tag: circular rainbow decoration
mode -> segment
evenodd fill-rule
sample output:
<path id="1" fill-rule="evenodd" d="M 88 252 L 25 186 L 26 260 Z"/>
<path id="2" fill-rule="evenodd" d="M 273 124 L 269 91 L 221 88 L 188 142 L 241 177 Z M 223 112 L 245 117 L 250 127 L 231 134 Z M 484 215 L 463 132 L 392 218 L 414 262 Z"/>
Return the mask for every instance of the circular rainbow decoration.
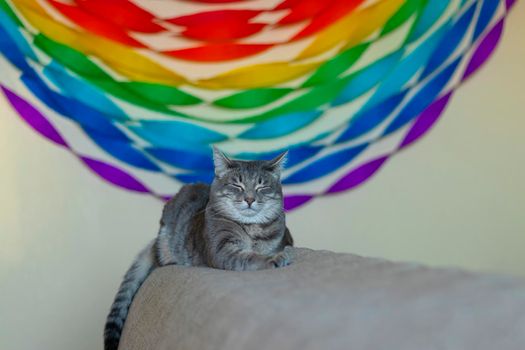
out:
<path id="1" fill-rule="evenodd" d="M 501 35 L 505 18 L 514 1 L 485 0 L 129 0 L 0 0 L 0 82 L 4 93 L 23 120 L 43 136 L 68 150 L 100 177 L 124 189 L 169 198 L 184 183 L 212 180 L 211 144 L 216 145 L 231 156 L 243 159 L 268 159 L 289 148 L 289 160 L 283 172 L 286 210 L 292 210 L 319 196 L 346 191 L 357 187 L 379 170 L 392 156 L 424 135 L 438 119 L 454 92 L 491 54 Z"/>

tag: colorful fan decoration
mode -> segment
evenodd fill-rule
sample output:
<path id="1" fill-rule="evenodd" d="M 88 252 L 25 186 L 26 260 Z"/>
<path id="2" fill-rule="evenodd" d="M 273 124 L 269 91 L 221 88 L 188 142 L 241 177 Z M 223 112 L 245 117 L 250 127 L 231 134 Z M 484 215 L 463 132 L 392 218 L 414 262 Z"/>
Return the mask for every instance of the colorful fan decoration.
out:
<path id="1" fill-rule="evenodd" d="M 117 0 L 0 0 L 0 81 L 4 94 L 23 120 L 43 136 L 68 150 L 96 174 L 116 186 L 166 199 L 175 193 L 182 184 L 199 181 L 209 182 L 213 178 L 212 143 L 233 157 L 244 159 L 268 159 L 289 148 L 289 159 L 283 174 L 286 209 L 292 210 L 319 196 L 347 191 L 360 185 L 380 169 L 392 156 L 424 135 L 438 119 L 454 92 L 491 54 L 501 36 L 505 18 L 514 1 L 491 0 Z"/>

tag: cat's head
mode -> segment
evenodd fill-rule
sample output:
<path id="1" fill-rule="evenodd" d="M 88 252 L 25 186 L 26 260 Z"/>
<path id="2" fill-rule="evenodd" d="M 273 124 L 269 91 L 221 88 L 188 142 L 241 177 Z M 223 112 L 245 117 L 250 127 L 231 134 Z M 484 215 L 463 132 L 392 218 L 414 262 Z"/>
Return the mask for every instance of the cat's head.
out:
<path id="1" fill-rule="evenodd" d="M 287 152 L 282 153 L 274 159 L 267 161 L 242 161 L 230 159 L 214 146 L 214 153 L 215 177 L 211 189 L 211 203 L 220 213 L 238 222 L 247 224 L 271 222 L 283 212 L 283 199 L 282 188 L 280 180 L 281 170 L 285 160 Z"/>

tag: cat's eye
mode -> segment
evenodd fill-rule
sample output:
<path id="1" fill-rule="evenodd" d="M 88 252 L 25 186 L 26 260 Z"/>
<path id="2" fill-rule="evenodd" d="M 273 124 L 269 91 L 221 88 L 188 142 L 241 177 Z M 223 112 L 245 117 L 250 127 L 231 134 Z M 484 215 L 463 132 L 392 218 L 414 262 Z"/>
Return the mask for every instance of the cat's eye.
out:
<path id="1" fill-rule="evenodd" d="M 270 186 L 259 186 L 261 187 L 257 187 L 256 190 L 258 192 L 267 192 L 272 189 L 271 188 Z"/>
<path id="2" fill-rule="evenodd" d="M 238 191 L 242 191 L 245 189 L 241 186 L 236 184 L 228 184 L 227 186 L 231 189 L 233 189 Z"/>

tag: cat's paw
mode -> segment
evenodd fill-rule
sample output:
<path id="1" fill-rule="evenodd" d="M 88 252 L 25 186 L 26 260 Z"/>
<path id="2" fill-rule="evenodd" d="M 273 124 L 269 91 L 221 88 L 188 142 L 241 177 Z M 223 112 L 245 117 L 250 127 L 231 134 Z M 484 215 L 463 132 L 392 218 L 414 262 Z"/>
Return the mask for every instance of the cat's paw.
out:
<path id="1" fill-rule="evenodd" d="M 291 263 L 291 259 L 289 255 L 284 251 L 279 253 L 278 253 L 272 257 L 269 261 L 270 267 L 274 268 L 278 268 L 290 265 Z"/>

